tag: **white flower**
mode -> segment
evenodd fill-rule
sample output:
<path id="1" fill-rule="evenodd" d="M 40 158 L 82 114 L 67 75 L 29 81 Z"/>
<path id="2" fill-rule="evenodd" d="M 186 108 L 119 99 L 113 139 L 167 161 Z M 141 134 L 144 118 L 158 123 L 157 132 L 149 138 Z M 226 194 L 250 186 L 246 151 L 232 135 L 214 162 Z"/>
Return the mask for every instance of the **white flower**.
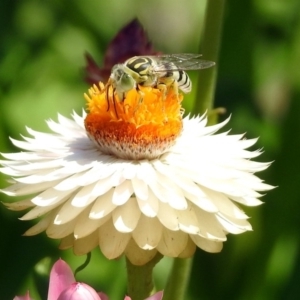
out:
<path id="1" fill-rule="evenodd" d="M 247 216 L 239 207 L 239 204 L 254 206 L 261 204 L 259 192 L 273 189 L 253 174 L 267 168 L 270 164 L 251 161 L 261 152 L 245 150 L 255 143 L 256 139 L 246 140 L 243 135 L 229 135 L 228 132 L 216 134 L 228 121 L 212 126 L 207 126 L 206 117 L 184 118 L 182 132 L 172 145 L 155 158 L 125 159 L 101 152 L 87 135 L 84 124 L 85 114 L 81 117 L 74 113 L 72 120 L 59 115 L 57 123 L 51 120 L 46 122 L 53 133 L 42 133 L 26 128 L 32 138 L 24 137 L 24 141 L 12 140 L 13 144 L 26 152 L 2 154 L 6 160 L 2 160 L 1 172 L 13 177 L 13 184 L 1 191 L 11 196 L 36 195 L 31 198 L 7 205 L 10 209 L 17 210 L 30 209 L 21 220 L 31 220 L 42 216 L 41 220 L 24 234 L 33 235 L 45 231 L 50 238 L 61 239 L 61 249 L 73 247 L 76 254 L 84 254 L 99 246 L 106 258 L 113 259 L 125 254 L 135 264 L 142 265 L 154 257 L 157 251 L 164 255 L 174 257 L 189 257 L 194 253 L 196 246 L 208 252 L 220 252 L 228 233 L 238 234 L 252 229 Z"/>

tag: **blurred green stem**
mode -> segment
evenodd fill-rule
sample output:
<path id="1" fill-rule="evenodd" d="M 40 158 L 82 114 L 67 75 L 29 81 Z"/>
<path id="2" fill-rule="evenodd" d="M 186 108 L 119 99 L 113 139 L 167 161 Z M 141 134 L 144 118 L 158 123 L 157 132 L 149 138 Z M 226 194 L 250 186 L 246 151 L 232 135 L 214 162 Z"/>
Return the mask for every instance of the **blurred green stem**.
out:
<path id="1" fill-rule="evenodd" d="M 153 269 L 158 262 L 160 261 L 163 256 L 158 252 L 155 257 L 150 261 L 146 264 L 141 266 L 133 265 L 126 257 L 127 274 L 127 278 L 128 282 L 127 291 L 128 295 L 130 296 L 132 300 L 143 300 L 151 295 L 154 290 L 153 275 Z"/>
<path id="2" fill-rule="evenodd" d="M 207 0 L 205 17 L 204 26 L 204 30 L 202 34 L 201 43 L 201 49 L 200 53 L 202 53 L 204 59 L 213 61 L 217 64 L 221 38 L 223 19 L 224 12 L 225 0 Z M 198 114 L 202 114 L 207 111 L 210 118 L 210 114 L 213 107 L 217 73 L 217 66 L 213 67 L 199 72 L 198 84 L 197 89 L 196 100 L 194 104 L 193 112 Z M 215 120 L 210 119 L 211 122 Z"/>
<path id="3" fill-rule="evenodd" d="M 220 46 L 225 0 L 207 0 L 207 3 L 205 16 L 204 29 L 202 40 L 202 52 L 204 59 L 216 62 L 218 61 L 218 55 Z M 216 122 L 217 114 L 216 112 L 212 114 L 213 103 L 216 83 L 217 69 L 218 68 L 214 67 L 209 69 L 201 71 L 199 75 L 196 101 L 194 105 L 194 112 L 202 114 L 208 110 L 209 122 Z M 185 297 L 185 292 L 189 279 L 192 263 L 192 259 L 183 259 L 175 258 L 173 265 L 164 294 L 164 300 L 183 300 Z"/>
<path id="4" fill-rule="evenodd" d="M 189 281 L 192 263 L 192 258 L 186 259 L 178 258 L 174 258 L 172 269 L 165 289 L 164 294 L 163 300 L 181 300 L 185 299 L 185 292 Z"/>

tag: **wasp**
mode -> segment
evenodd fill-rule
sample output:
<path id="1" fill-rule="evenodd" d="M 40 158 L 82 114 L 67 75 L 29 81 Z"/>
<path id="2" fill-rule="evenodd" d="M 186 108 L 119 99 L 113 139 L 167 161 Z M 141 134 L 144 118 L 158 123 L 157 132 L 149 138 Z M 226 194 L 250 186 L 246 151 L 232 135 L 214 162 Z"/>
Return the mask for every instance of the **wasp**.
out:
<path id="1" fill-rule="evenodd" d="M 161 89 L 165 89 L 177 82 L 177 85 L 180 90 L 185 93 L 189 93 L 192 88 L 192 83 L 188 75 L 184 70 L 195 70 L 209 68 L 215 65 L 215 62 L 201 59 L 201 54 L 183 53 L 181 54 L 165 54 L 153 56 L 135 56 L 127 60 L 122 64 L 118 64 L 113 67 L 109 80 L 109 84 L 113 86 L 113 92 L 117 94 L 120 101 L 123 101 L 125 96 L 128 91 L 134 88 L 138 89 L 139 84 L 141 86 L 157 87 Z"/>

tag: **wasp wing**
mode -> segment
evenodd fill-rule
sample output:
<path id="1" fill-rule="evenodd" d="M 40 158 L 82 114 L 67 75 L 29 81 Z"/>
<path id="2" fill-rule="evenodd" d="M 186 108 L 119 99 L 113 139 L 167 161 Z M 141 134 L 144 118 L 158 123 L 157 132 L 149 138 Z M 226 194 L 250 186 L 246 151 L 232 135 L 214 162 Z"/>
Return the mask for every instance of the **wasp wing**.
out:
<path id="1" fill-rule="evenodd" d="M 200 59 L 201 55 L 202 54 L 183 53 L 179 54 L 165 54 L 154 56 L 147 56 L 154 60 L 157 63 L 154 67 L 154 72 L 161 72 L 181 70 L 192 70 L 203 69 L 211 67 L 215 65 L 215 63 L 211 61 L 205 60 Z"/>

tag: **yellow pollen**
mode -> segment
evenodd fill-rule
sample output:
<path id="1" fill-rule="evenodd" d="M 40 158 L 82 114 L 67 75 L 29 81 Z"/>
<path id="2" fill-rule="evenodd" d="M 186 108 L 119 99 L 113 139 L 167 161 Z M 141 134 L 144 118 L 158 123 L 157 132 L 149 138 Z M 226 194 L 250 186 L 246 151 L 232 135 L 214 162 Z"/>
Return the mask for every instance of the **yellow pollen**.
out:
<path id="1" fill-rule="evenodd" d="M 181 107 L 182 95 L 178 93 L 177 84 L 167 87 L 163 86 L 163 88 L 145 87 L 140 86 L 127 92 L 123 100 L 120 100 L 112 85 L 109 83 L 105 86 L 100 82 L 99 87 L 95 85 L 89 89 L 89 95 L 85 94 L 86 99 L 89 112 L 85 120 L 85 127 L 89 136 L 103 153 L 112 154 L 120 158 L 137 160 L 144 159 L 152 159 L 158 157 L 172 146 L 182 130 L 182 118 L 183 110 Z"/>

